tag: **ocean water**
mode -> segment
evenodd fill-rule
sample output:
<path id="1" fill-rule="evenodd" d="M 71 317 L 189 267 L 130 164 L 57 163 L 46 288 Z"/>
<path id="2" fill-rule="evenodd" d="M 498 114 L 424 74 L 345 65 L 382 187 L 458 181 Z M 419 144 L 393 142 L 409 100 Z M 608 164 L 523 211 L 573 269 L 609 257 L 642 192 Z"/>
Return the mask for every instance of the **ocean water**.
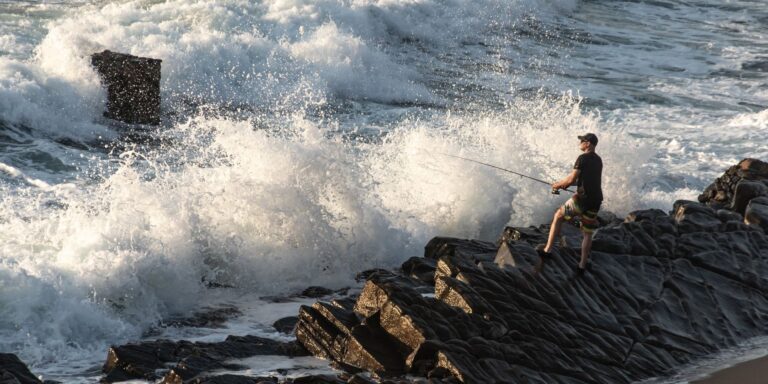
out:
<path id="1" fill-rule="evenodd" d="M 277 318 L 295 314 L 300 302 L 273 304 L 259 298 L 296 292 L 309 285 L 355 286 L 354 273 L 372 267 L 392 267 L 421 252 L 429 238 L 440 235 L 495 239 L 505 225 L 543 224 L 566 196 L 552 196 L 544 185 L 443 155 L 454 153 L 552 181 L 566 175 L 578 153 L 576 135 L 590 131 L 601 137 L 597 151 L 604 159 L 604 208 L 620 215 L 642 208 L 670 209 L 674 199 L 692 199 L 727 168 L 745 157 L 768 159 L 768 7 L 760 1 L 466 0 L 254 0 L 4 1 L 0 1 L 0 351 L 17 353 L 38 375 L 66 382 L 93 382 L 108 346 L 142 339 L 151 331 L 173 339 L 222 340 L 227 333 L 279 336 L 269 326 Z M 88 57 L 105 49 L 162 59 L 163 124 L 154 134 L 164 144 L 141 144 L 122 141 L 120 126 L 102 117 L 106 95 Z M 237 305 L 245 314 L 217 330 L 156 327 L 164 319 L 222 305 Z M 321 362 L 276 360 L 274 364 L 323 370 Z M 251 373 L 270 372 L 276 367 L 259 360 Z"/>

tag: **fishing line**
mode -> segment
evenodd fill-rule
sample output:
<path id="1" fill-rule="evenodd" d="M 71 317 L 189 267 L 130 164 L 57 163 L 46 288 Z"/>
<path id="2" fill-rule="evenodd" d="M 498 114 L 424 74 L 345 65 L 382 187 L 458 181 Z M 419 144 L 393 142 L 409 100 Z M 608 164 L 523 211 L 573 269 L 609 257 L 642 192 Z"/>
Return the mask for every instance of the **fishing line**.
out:
<path id="1" fill-rule="evenodd" d="M 507 169 L 490 164 L 486 163 L 476 160 L 455 155 L 448 154 L 444 153 L 436 152 L 438 154 L 445 156 L 456 158 L 490 167 L 499 170 L 514 174 L 518 176 L 522 177 L 541 183 L 551 186 L 551 183 L 540 179 L 517 172 Z M 559 191 L 553 189 L 552 192 L 554 194 L 559 194 Z M 572 193 L 575 193 L 567 188 L 562 190 Z"/>

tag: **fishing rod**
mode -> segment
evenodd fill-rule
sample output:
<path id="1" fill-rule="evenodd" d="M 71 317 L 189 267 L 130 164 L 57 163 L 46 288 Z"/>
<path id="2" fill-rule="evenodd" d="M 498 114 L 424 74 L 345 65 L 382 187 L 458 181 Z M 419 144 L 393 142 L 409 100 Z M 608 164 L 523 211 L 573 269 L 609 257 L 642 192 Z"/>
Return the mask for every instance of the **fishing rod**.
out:
<path id="1" fill-rule="evenodd" d="M 522 177 L 548 185 L 552 186 L 549 182 L 536 178 L 517 172 L 490 164 L 475 160 L 459 156 L 443 153 L 438 153 L 438 154 L 450 157 L 461 159 L 467 161 L 472 162 L 490 167 L 499 170 L 514 174 L 518 176 Z M 553 194 L 559 194 L 559 190 L 553 188 L 551 192 Z M 566 188 L 565 191 L 572 193 L 574 192 Z"/>

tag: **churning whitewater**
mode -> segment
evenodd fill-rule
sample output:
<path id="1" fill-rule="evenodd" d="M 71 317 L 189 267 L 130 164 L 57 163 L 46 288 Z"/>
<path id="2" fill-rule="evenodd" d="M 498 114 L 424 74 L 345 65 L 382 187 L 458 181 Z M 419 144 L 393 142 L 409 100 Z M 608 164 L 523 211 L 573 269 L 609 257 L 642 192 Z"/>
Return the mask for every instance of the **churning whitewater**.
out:
<path id="1" fill-rule="evenodd" d="M 620 215 L 639 208 L 667 208 L 677 198 L 693 199 L 714 177 L 743 157 L 768 158 L 768 91 L 766 87 L 768 10 L 755 3 L 736 1 L 644 2 L 552 0 L 395 0 L 251 1 L 241 0 L 105 1 L 0 1 L 0 349 L 17 354 L 45 377 L 74 383 L 92 381 L 109 345 L 140 339 L 167 318 L 212 305 L 239 305 L 245 318 L 228 329 L 267 333 L 270 322 L 296 309 L 258 304 L 258 297 L 294 292 L 309 285 L 350 286 L 355 272 L 374 267 L 392 267 L 419 253 L 433 235 L 495 239 L 506 224 L 531 225 L 546 222 L 563 198 L 550 195 L 547 186 L 439 154 L 446 153 L 476 159 L 552 181 L 571 169 L 577 134 L 596 132 L 600 137 L 599 153 L 604 160 L 605 209 Z M 162 60 L 163 123 L 149 144 L 123 141 L 121 126 L 102 117 L 106 96 L 89 56 L 106 49 Z"/>

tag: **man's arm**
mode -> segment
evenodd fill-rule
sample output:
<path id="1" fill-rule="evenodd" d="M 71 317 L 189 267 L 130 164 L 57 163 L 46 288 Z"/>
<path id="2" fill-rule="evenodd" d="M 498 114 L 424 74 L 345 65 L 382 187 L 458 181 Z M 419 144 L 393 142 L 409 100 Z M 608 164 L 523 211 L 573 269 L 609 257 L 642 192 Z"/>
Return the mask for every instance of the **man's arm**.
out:
<path id="1" fill-rule="evenodd" d="M 571 173 L 563 179 L 552 184 L 552 189 L 565 189 L 572 185 L 576 184 L 580 171 L 579 169 L 574 169 Z"/>

